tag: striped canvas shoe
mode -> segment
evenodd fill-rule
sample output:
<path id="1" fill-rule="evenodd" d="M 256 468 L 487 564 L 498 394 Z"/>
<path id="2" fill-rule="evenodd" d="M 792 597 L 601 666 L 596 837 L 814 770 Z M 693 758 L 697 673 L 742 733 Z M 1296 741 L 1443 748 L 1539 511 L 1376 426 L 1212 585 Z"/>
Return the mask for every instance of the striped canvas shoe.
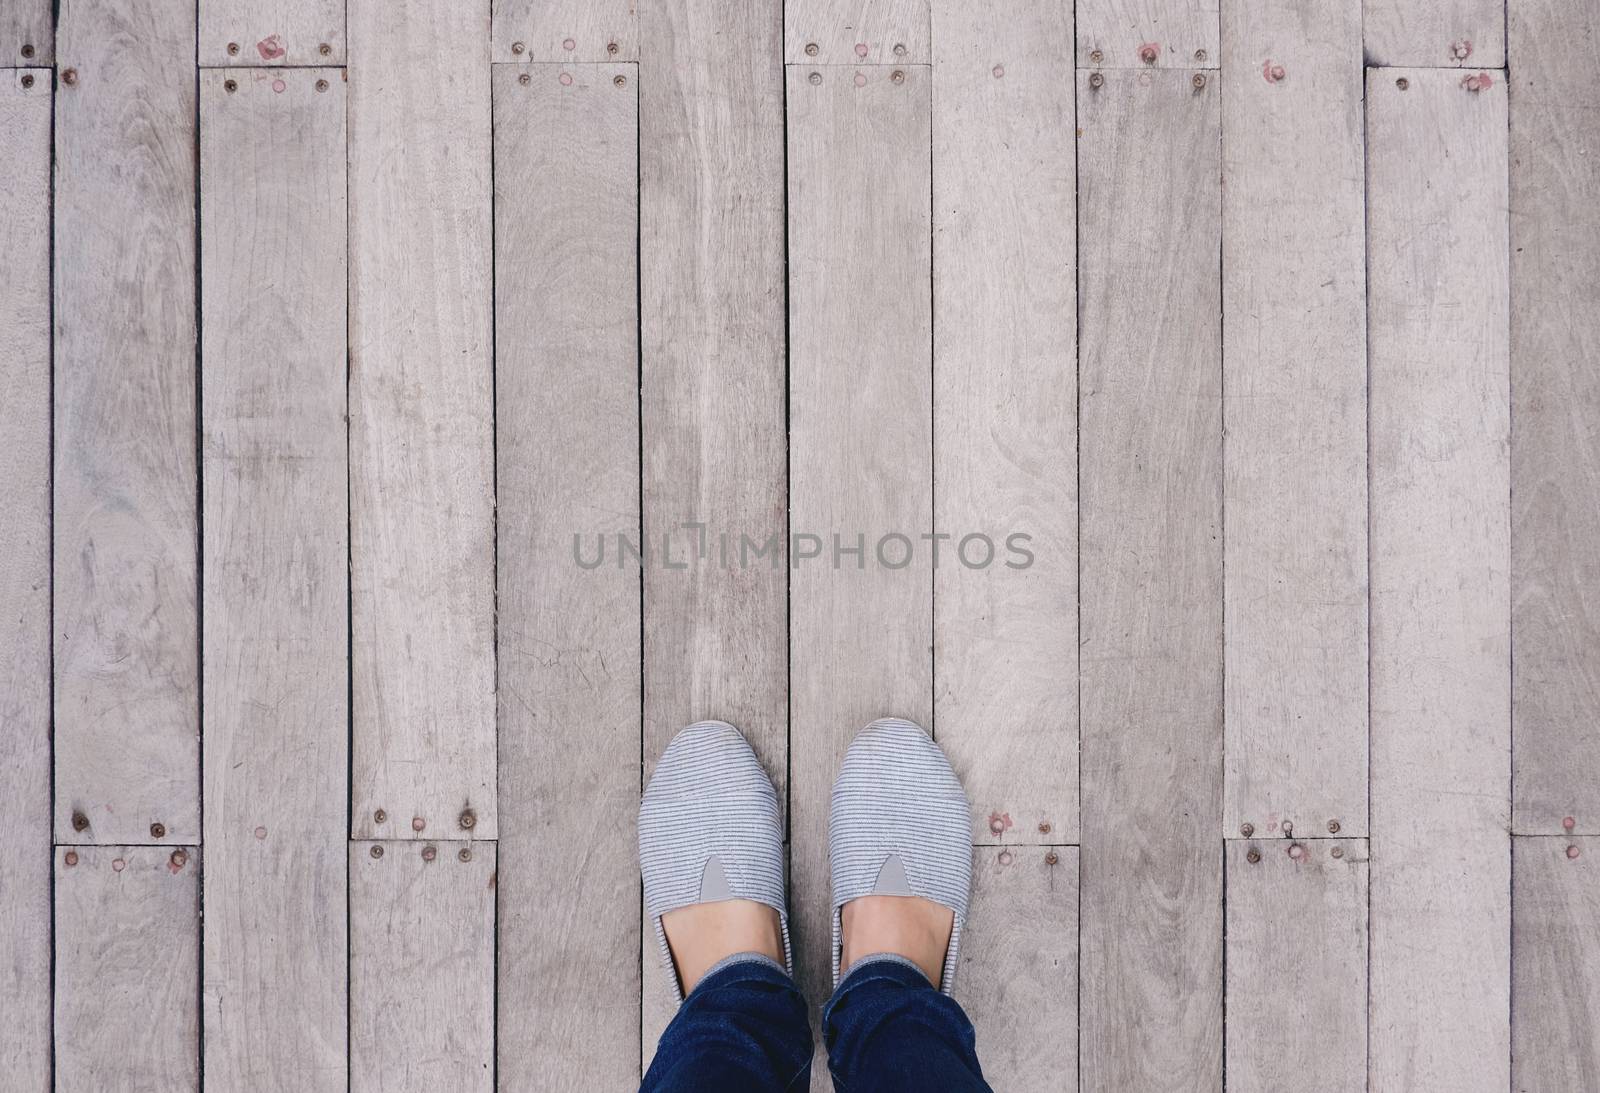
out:
<path id="1" fill-rule="evenodd" d="M 646 911 L 654 926 L 674 999 L 681 1004 L 683 997 L 661 916 L 692 904 L 738 899 L 760 902 L 777 911 L 782 929 L 785 971 L 793 972 L 785 897 L 783 837 L 775 789 L 756 755 L 737 728 L 724 722 L 706 720 L 681 730 L 667 746 L 643 795 L 638 822 L 639 853 Z"/>
<path id="2" fill-rule="evenodd" d="M 955 976 L 959 943 L 968 910 L 972 876 L 970 805 L 957 776 L 940 748 L 920 726 L 898 718 L 878 719 L 861 731 L 850 745 L 831 795 L 829 846 L 832 887 L 832 982 L 836 989 L 841 977 L 841 909 L 849 901 L 868 895 L 918 896 L 953 910 L 955 920 L 942 971 L 941 992 L 951 994 Z"/>

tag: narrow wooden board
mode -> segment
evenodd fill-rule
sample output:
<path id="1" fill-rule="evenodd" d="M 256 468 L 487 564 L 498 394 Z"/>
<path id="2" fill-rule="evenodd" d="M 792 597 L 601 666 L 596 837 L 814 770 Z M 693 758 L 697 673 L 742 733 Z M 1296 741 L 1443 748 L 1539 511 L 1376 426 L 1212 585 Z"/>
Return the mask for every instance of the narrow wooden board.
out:
<path id="1" fill-rule="evenodd" d="M 350 1093 L 436 1093 L 441 1090 L 486 1093 L 494 1087 L 495 847 L 493 843 L 392 841 L 349 843 L 350 938 Z"/>
<path id="2" fill-rule="evenodd" d="M 493 0 L 493 57 L 496 62 L 626 62 L 639 60 L 638 0 Z M 719 25 L 713 33 L 726 34 L 728 29 Z"/>
<path id="3" fill-rule="evenodd" d="M 1371 847 L 1376 861 L 1371 896 L 1371 1080 L 1374 1088 L 1501 1090 L 1509 1082 L 1509 738 L 1507 116 L 1503 82 L 1473 93 L 1455 70 L 1370 70 L 1367 88 L 1371 459 Z"/>
<path id="4" fill-rule="evenodd" d="M 1365 0 L 1364 20 L 1366 61 L 1371 66 L 1502 68 L 1506 65 L 1505 4 L 1502 0 Z M 1568 20 L 1579 17 L 1579 5 L 1562 5 Z M 1513 6 L 1527 0 L 1511 0 Z"/>
<path id="5" fill-rule="evenodd" d="M 694 721 L 715 717 L 738 726 L 760 755 L 786 806 L 788 721 L 786 491 L 784 86 L 781 59 L 782 7 L 780 0 L 688 0 L 645 7 L 641 134 L 640 216 L 642 277 L 644 534 L 653 559 L 644 572 L 645 777 L 674 733 Z"/>
<path id="6" fill-rule="evenodd" d="M 1600 503 L 1600 381 L 1593 364 L 1600 356 L 1600 318 L 1591 307 L 1572 304 L 1600 298 L 1600 121 L 1600 96 L 1589 57 L 1600 40 L 1600 15 L 1593 7 L 1550 0 L 1518 0 L 1509 7 L 1512 47 L 1517 56 L 1538 59 L 1511 74 L 1510 129 L 1512 437 L 1511 466 L 1512 523 L 1514 830 L 1523 834 L 1600 833 Z"/>
<path id="7" fill-rule="evenodd" d="M 1512 947 L 1512 1089 L 1521 1093 L 1555 1093 L 1600 1087 L 1600 920 L 1600 838 L 1513 838 L 1514 916 Z"/>
<path id="8" fill-rule="evenodd" d="M 58 848 L 55 854 L 55 1089 L 199 1092 L 199 864 L 196 847 L 86 846 Z"/>
<path id="9" fill-rule="evenodd" d="M 1306 6 L 1290 0 L 1227 0 L 1223 52 L 1223 262 L 1225 473 L 1226 786 L 1223 834 L 1274 834 L 1288 822 L 1297 833 L 1364 836 L 1367 825 L 1367 565 L 1365 264 L 1360 0 Z"/>
<path id="10" fill-rule="evenodd" d="M 1078 68 L 1128 68 L 1171 67 L 1180 69 L 1213 68 L 1218 64 L 1220 35 L 1219 10 L 1223 0 L 1084 0 L 1076 6 Z"/>
<path id="11" fill-rule="evenodd" d="M 928 64 L 932 61 L 931 0 L 786 0 L 784 58 L 788 64 L 835 65 L 882 64 Z"/>
<path id="12" fill-rule="evenodd" d="M 641 943 L 633 816 L 638 801 L 641 679 L 639 563 L 619 555 L 618 537 L 639 542 L 637 227 L 638 223 L 638 106 L 637 65 L 495 66 L 497 436 L 500 564 L 500 794 L 504 812 L 499 849 L 507 867 L 499 942 L 498 1072 L 501 1084 L 520 1089 L 577 1090 L 624 1087 L 638 1080 L 640 968 L 630 956 Z"/>
<path id="13" fill-rule="evenodd" d="M 788 69 L 791 531 L 800 540 L 791 555 L 791 910 L 800 985 L 817 1006 L 829 991 L 828 800 L 838 766 L 854 733 L 877 717 L 894 715 L 930 725 L 932 572 L 925 534 L 932 534 L 931 423 L 930 70 L 911 65 L 896 83 L 889 68 Z M 909 538 L 915 551 L 909 564 L 897 569 L 881 565 L 875 554 L 880 538 L 893 532 Z M 864 544 L 862 555 L 834 554 L 834 535 L 842 549 Z M 891 539 L 887 558 L 898 564 L 904 549 Z"/>
<path id="14" fill-rule="evenodd" d="M 1081 1073 L 1085 1090 L 1220 1090 L 1222 1078 L 1222 857 L 1215 841 L 1222 810 L 1222 641 L 1219 93 L 1214 77 L 1197 90 L 1188 71 L 1107 71 L 1098 90 L 1082 72 L 1078 83 L 1080 268 L 1080 570 L 1083 808 Z"/>
<path id="15" fill-rule="evenodd" d="M 1277 1093 L 1288 1088 L 1307 1093 L 1363 1093 L 1367 1088 L 1367 948 L 1368 853 L 1363 840 L 1327 839 L 1297 840 L 1226 841 L 1227 1088 L 1232 1093 Z"/>
<path id="16" fill-rule="evenodd" d="M 974 891 L 954 992 L 975 1027 L 978 1055 L 986 1081 L 996 1090 L 1049 1090 L 1067 1092 L 1077 1089 L 1078 934 L 1079 854 L 1078 847 L 974 847 Z"/>
<path id="17" fill-rule="evenodd" d="M 342 65 L 345 60 L 345 0 L 199 0 L 198 62 L 202 66 L 293 66 Z"/>
<path id="18" fill-rule="evenodd" d="M 350 283 L 350 419 L 353 652 L 353 833 L 358 837 L 420 838 L 465 835 L 464 814 L 472 812 L 474 837 L 496 836 L 495 581 L 491 327 L 491 118 L 488 11 L 473 5 L 411 3 L 401 19 L 387 0 L 351 0 L 349 119 Z"/>
<path id="19" fill-rule="evenodd" d="M 204 892 L 205 1064 L 208 1084 L 227 1089 L 342 1092 L 346 1081 L 346 843 L 348 748 L 347 578 L 345 86 L 340 69 L 202 71 L 200 78 L 203 495 L 204 791 L 208 868 Z"/>
<path id="20" fill-rule="evenodd" d="M 54 56 L 53 0 L 0 0 L 0 67 L 49 66 Z"/>
<path id="21" fill-rule="evenodd" d="M 1072 11 L 1054 3 L 1014 4 L 939 0 L 934 15 L 938 46 L 933 115 L 935 510 L 939 532 L 948 534 L 935 574 L 935 730 L 973 801 L 976 842 L 1076 843 L 1078 834 L 1076 302 L 1075 293 L 1075 171 L 1073 82 L 1061 66 L 1071 50 Z"/>
<path id="22" fill-rule="evenodd" d="M 199 839 L 199 753 L 196 578 L 195 26 L 193 5 L 125 0 L 64 0 L 58 39 L 62 86 L 57 100 L 55 192 L 54 596 L 56 840 L 119 845 L 155 841 L 190 843 Z"/>
<path id="23" fill-rule="evenodd" d="M 52 74 L 47 68 L 0 73 L 0 240 L 7 273 L 0 281 L 0 368 L 0 437 L 0 588 L 0 832 L 0 959 L 0 996 L 6 999 L 7 1020 L 0 1022 L 0 1072 L 19 1093 L 39 1093 L 50 1088 L 50 956 L 51 884 L 48 862 L 50 850 L 50 361 L 50 197 Z"/>

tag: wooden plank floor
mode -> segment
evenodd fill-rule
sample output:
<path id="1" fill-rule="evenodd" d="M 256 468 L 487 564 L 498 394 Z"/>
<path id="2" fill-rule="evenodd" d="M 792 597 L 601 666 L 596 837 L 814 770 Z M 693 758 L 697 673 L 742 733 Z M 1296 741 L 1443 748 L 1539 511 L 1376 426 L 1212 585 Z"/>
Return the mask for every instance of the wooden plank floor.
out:
<path id="1" fill-rule="evenodd" d="M 1600 1082 L 1600 271 L 1600 8 L 1551 0 L 978 0 L 0 0 L 0 1013 L 0 1083 L 9 1091 L 569 1091 L 630 1088 L 670 1015 L 633 861 L 636 795 L 675 729 L 701 717 L 739 723 L 770 770 L 786 810 L 798 975 L 817 1013 L 827 981 L 826 792 L 852 732 L 882 714 L 918 718 L 944 742 L 973 796 L 974 902 L 957 986 L 997 1090 L 1588 1093 Z"/>

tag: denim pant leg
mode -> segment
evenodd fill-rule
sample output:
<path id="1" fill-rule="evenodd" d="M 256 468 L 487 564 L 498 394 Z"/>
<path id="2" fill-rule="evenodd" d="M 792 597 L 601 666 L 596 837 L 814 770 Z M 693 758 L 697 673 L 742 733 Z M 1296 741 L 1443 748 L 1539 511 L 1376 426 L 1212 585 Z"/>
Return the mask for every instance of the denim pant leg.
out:
<path id="1" fill-rule="evenodd" d="M 808 1089 L 813 1047 L 806 1002 L 789 976 L 773 960 L 753 954 L 741 954 L 714 967 L 691 992 L 660 1039 L 655 1056 L 641 1085 L 641 1093 L 803 1093 Z"/>
<path id="2" fill-rule="evenodd" d="M 836 1093 L 926 1093 L 929 1089 L 949 1093 L 991 1093 L 976 1058 L 974 1029 L 958 1003 L 935 990 L 921 971 L 904 959 L 888 956 L 861 961 L 849 972 L 823 1011 L 823 1031 Z"/>

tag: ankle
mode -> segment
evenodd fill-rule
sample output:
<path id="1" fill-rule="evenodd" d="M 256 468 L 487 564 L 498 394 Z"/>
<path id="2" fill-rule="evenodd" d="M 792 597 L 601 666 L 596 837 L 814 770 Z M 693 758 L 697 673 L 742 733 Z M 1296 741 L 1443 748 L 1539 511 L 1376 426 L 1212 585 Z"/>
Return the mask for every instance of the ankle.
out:
<path id="1" fill-rule="evenodd" d="M 756 953 L 784 965 L 782 932 L 778 914 L 773 908 L 755 901 L 734 899 L 690 905 L 663 915 L 662 922 L 683 994 L 687 995 L 714 966 L 728 957 L 743 953 Z"/>
<path id="2" fill-rule="evenodd" d="M 953 928 L 954 916 L 950 909 L 920 897 L 873 895 L 852 900 L 841 909 L 842 950 L 841 972 L 865 957 L 881 954 L 898 956 L 914 964 L 936 989 L 941 985 L 945 958 Z"/>

